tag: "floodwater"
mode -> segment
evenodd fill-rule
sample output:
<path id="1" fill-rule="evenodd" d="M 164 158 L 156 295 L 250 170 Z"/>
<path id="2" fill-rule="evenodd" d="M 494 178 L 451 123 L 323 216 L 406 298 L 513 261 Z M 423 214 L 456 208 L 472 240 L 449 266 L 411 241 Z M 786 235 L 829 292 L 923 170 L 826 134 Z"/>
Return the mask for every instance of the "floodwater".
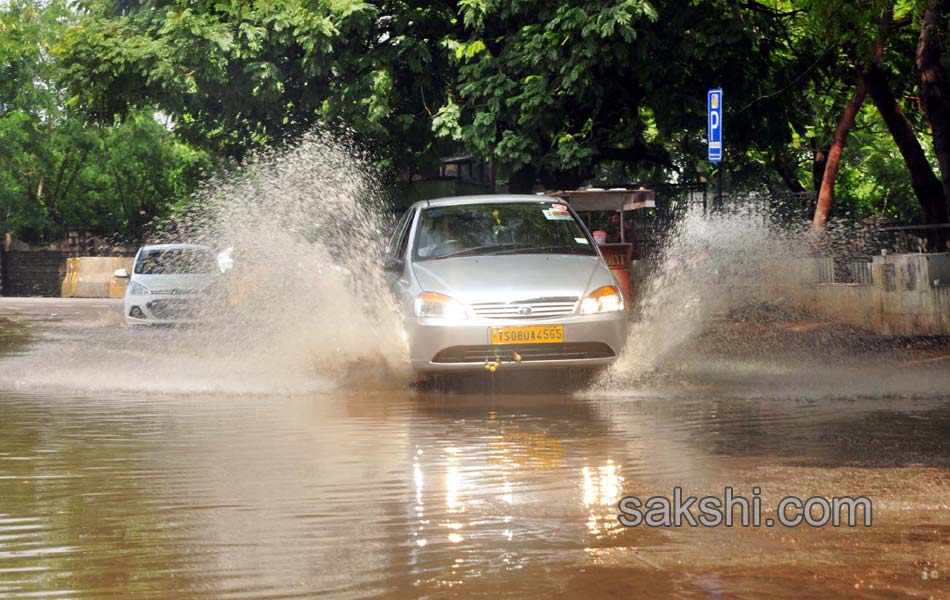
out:
<path id="1" fill-rule="evenodd" d="M 874 346 L 822 325 L 723 320 L 675 355 L 661 372 L 636 383 L 613 380 L 575 391 L 544 385 L 539 380 L 489 380 L 451 391 L 415 389 L 359 365 L 343 380 L 316 373 L 197 363 L 171 351 L 176 330 L 131 330 L 120 326 L 115 302 L 2 299 L 0 311 L 0 597 L 138 598 L 551 598 L 950 597 L 950 362 L 946 342 L 896 342 Z M 694 495 L 722 495 L 725 485 L 748 497 L 756 485 L 766 507 L 786 496 L 867 496 L 874 502 L 872 527 L 621 528 L 616 505 L 622 496 L 670 496 L 675 485 Z"/>

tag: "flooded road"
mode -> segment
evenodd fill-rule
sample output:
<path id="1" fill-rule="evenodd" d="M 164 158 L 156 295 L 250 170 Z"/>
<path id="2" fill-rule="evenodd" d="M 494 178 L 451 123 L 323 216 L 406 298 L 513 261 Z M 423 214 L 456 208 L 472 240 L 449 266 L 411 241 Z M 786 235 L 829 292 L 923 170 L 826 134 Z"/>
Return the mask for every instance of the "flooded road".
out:
<path id="1" fill-rule="evenodd" d="M 168 349 L 173 330 L 131 330 L 121 327 L 115 302 L 2 299 L 0 314 L 0 597 L 280 598 L 299 597 L 364 598 L 634 597 L 731 598 L 783 597 L 950 598 L 950 352 L 943 342 L 901 342 L 871 348 L 848 336 L 824 337 L 822 325 L 720 324 L 660 373 L 636 384 L 603 384 L 580 390 L 543 389 L 540 382 L 483 384 L 452 391 L 412 389 L 403 383 L 351 373 L 345 383 L 306 371 L 243 368 L 186 360 Z M 617 517 L 620 497 L 671 496 L 675 485 L 694 495 L 722 495 L 726 485 L 747 496 L 760 486 L 763 507 L 774 507 L 783 496 L 867 496 L 874 502 L 872 527 L 621 527 Z"/>

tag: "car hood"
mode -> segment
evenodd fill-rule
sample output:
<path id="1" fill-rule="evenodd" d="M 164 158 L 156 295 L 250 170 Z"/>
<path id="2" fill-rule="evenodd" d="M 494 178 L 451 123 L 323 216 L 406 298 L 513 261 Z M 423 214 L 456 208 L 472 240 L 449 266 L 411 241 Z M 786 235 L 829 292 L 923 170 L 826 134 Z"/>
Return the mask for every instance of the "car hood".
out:
<path id="1" fill-rule="evenodd" d="M 134 274 L 132 280 L 139 283 L 147 288 L 154 293 L 180 293 L 183 291 L 198 291 L 203 289 L 212 283 L 213 279 L 213 274 L 154 274 L 150 275 L 142 274 Z"/>
<path id="2" fill-rule="evenodd" d="M 413 263 L 412 270 L 422 290 L 442 293 L 469 304 L 488 302 L 513 302 L 543 298 L 570 297 L 578 298 L 583 296 L 595 274 L 602 270 L 611 278 L 609 271 L 598 256 L 532 254 L 520 255 L 464 257 L 428 260 Z"/>

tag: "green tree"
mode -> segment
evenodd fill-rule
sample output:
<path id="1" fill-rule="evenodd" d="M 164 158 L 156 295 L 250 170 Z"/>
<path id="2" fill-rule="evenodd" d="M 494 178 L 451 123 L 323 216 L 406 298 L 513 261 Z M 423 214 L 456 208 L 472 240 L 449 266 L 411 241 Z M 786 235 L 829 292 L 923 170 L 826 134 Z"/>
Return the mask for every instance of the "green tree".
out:
<path id="1" fill-rule="evenodd" d="M 211 170 L 212 165 L 208 154 L 180 141 L 163 123 L 159 123 L 152 111 L 134 111 L 114 126 L 100 129 L 101 144 L 97 158 L 96 181 L 87 189 L 86 202 L 77 207 L 76 221 L 94 224 L 100 231 L 113 233 L 122 239 L 140 241 L 145 238 L 152 223 L 169 215 L 175 205 L 186 199 L 199 181 Z"/>
<path id="2" fill-rule="evenodd" d="M 28 238 L 40 239 L 61 233 L 64 222 L 62 206 L 75 191 L 80 172 L 94 144 L 94 136 L 64 119 L 61 108 L 61 96 L 55 80 L 55 65 L 49 54 L 49 42 L 62 33 L 65 21 L 70 15 L 61 3 L 40 4 L 30 0 L 14 0 L 0 11 L 0 99 L 0 208 L 3 218 L 14 231 Z"/>
<path id="3" fill-rule="evenodd" d="M 170 118 L 177 138 L 219 157 L 242 158 L 253 149 L 294 139 L 319 121 L 347 128 L 373 152 L 391 175 L 411 176 L 451 149 L 460 148 L 491 162 L 514 190 L 528 190 L 539 181 L 546 187 L 572 187 L 600 178 L 683 183 L 712 175 L 705 159 L 705 91 L 712 86 L 725 89 L 727 152 L 723 168 L 732 187 L 821 191 L 841 173 L 840 213 L 919 216 L 928 222 L 945 221 L 946 195 L 934 170 L 950 171 L 949 87 L 944 72 L 948 0 L 871 0 L 859 3 L 804 0 L 567 0 L 563 2 L 466 0 L 455 3 L 414 0 L 278 0 L 271 2 L 156 0 L 85 0 L 53 51 L 66 89 L 64 102 L 106 129 L 116 118 L 157 109 Z M 922 210 L 905 206 L 908 180 Z M 844 142 L 850 133 L 855 144 L 845 153 Z"/>
<path id="4" fill-rule="evenodd" d="M 573 0 L 559 3 L 534 2 L 502 3 L 475 1 L 460 3 L 464 34 L 447 41 L 458 62 L 458 81 L 434 122 L 438 134 L 462 141 L 479 155 L 491 158 L 513 170 L 512 185 L 527 190 L 537 177 L 548 187 L 572 187 L 590 178 L 603 162 L 634 165 L 636 171 L 667 179 L 693 180 L 709 171 L 704 159 L 705 93 L 712 86 L 726 89 L 730 168 L 736 181 L 762 174 L 755 161 L 746 161 L 748 152 L 770 155 L 772 149 L 785 147 L 791 137 L 789 121 L 805 118 L 791 94 L 775 91 L 791 89 L 795 75 L 815 60 L 816 43 L 796 40 L 790 34 L 792 14 L 754 2 L 652 0 L 621 0 L 605 3 Z"/>
<path id="5" fill-rule="evenodd" d="M 924 221 L 928 223 L 947 223 L 950 204 L 950 183 L 942 186 L 933 169 L 933 158 L 943 171 L 950 171 L 950 147 L 950 121 L 943 116 L 950 111 L 950 88 L 943 73 L 942 61 L 946 54 L 945 40 L 950 2 L 904 0 L 874 0 L 858 4 L 843 3 L 834 5 L 813 1 L 802 3 L 806 17 L 803 30 L 830 40 L 846 68 L 830 78 L 836 85 L 842 82 L 852 97 L 841 111 L 826 163 L 821 171 L 823 178 L 813 225 L 822 227 L 832 206 L 837 173 L 844 160 L 844 144 L 858 117 L 865 97 L 870 98 L 892 138 L 886 145 L 899 151 L 885 160 L 893 162 L 899 154 L 907 176 L 899 179 L 905 186 L 908 181 L 919 203 Z M 943 247 L 945 236 L 935 229 L 930 236 L 931 245 L 938 249 Z M 813 105 L 828 102 L 826 93 L 813 96 Z M 925 148 L 919 138 L 929 136 L 933 141 L 931 148 Z M 919 98 L 919 103 L 899 99 Z"/>
<path id="6" fill-rule="evenodd" d="M 98 234 L 132 240 L 141 239 L 145 223 L 188 194 L 209 164 L 207 155 L 179 142 L 171 131 L 153 118 L 154 110 L 135 109 L 126 120 L 96 125 L 69 108 L 61 77 L 63 72 L 50 50 L 76 18 L 63 2 L 42 3 L 29 0 L 15 0 L 0 9 L 0 60 L 3 70 L 0 89 L 0 223 L 20 238 L 35 242 L 59 239 L 69 225 L 82 226 Z"/>
<path id="7" fill-rule="evenodd" d="M 105 123 L 139 105 L 157 105 L 174 121 L 178 135 L 219 155 L 241 159 L 251 150 L 295 138 L 318 122 L 346 127 L 371 146 L 385 165 L 412 171 L 419 155 L 431 160 L 434 140 L 429 131 L 428 114 L 442 103 L 444 82 L 449 78 L 439 43 L 453 17 L 447 5 L 439 2 L 279 1 L 265 3 L 160 1 L 133 3 L 104 0 L 84 1 L 82 17 L 57 49 L 71 93 L 70 102 L 85 109 L 91 117 Z"/>

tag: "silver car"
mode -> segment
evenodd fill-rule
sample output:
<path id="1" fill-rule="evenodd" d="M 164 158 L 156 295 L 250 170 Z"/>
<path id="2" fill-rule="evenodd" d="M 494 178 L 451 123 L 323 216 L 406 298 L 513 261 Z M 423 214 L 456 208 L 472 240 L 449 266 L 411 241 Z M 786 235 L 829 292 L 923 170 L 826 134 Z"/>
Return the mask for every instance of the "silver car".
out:
<path id="1" fill-rule="evenodd" d="M 388 246 L 385 267 L 405 320 L 413 369 L 421 373 L 506 368 L 600 367 L 615 361 L 625 342 L 627 321 L 623 295 L 588 231 L 569 206 L 549 197 L 525 195 L 493 195 L 449 198 L 419 202 L 412 205 L 399 222 Z"/>
<path id="2" fill-rule="evenodd" d="M 221 295 L 221 290 L 215 284 L 218 273 L 215 256 L 208 247 L 194 244 L 162 244 L 141 247 L 134 260 L 132 274 L 125 269 L 119 269 L 113 274 L 117 277 L 130 279 L 124 297 L 123 310 L 126 323 L 130 325 L 188 323 L 200 320 L 198 313 L 209 305 L 209 294 Z"/>

